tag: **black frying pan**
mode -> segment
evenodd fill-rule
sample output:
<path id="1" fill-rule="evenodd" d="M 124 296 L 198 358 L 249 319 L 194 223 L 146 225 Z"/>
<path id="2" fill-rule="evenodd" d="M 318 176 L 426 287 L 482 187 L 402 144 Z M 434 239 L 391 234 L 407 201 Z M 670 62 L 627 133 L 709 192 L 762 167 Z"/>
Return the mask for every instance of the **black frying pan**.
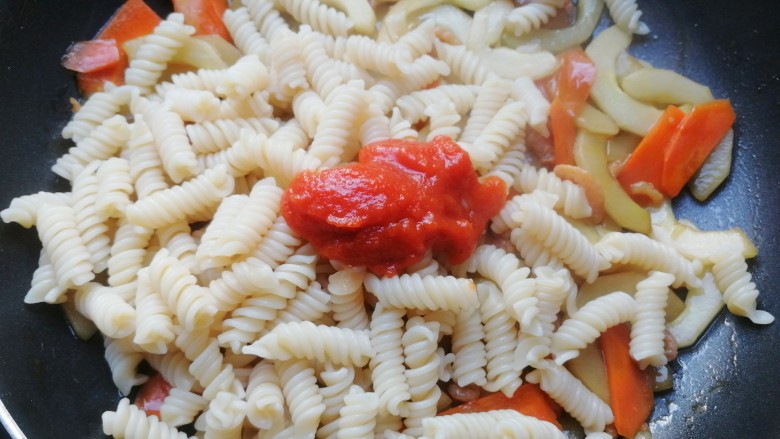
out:
<path id="1" fill-rule="evenodd" d="M 780 174 L 780 59 L 777 53 L 780 29 L 775 3 L 768 0 L 640 0 L 645 20 L 652 28 L 651 36 L 637 40 L 631 51 L 659 67 L 671 68 L 709 85 L 717 97 L 730 97 L 738 114 L 736 158 L 731 177 L 709 202 L 701 205 L 686 194 L 676 201 L 677 213 L 708 230 L 740 226 L 759 245 L 759 256 L 752 264 L 753 277 L 762 293 L 758 305 L 780 318 L 780 300 L 774 291 L 780 279 L 777 261 L 780 257 Z M 40 245 L 34 230 L 25 230 L 16 225 L 0 224 L 0 254 L 4 296 L 0 306 L 0 398 L 23 432 L 30 438 L 102 438 L 100 413 L 114 409 L 120 397 L 112 383 L 99 340 L 81 342 L 72 335 L 58 307 L 49 305 L 24 305 L 22 300 L 37 262 Z M 13 196 L 44 190 L 61 190 L 68 187 L 50 172 L 51 164 L 70 146 L 58 136 L 69 115 L 68 97 L 77 95 L 72 76 L 58 65 L 61 56 L 72 41 L 90 39 L 119 4 L 120 0 L 0 0 L 0 208 L 6 207 Z M 682 353 L 674 366 L 675 390 L 659 396 L 651 425 L 655 438 L 780 438 L 780 390 L 777 377 L 780 351 L 774 343 L 780 339 L 780 321 L 765 328 L 724 313 L 695 347 Z M 161 12 L 166 10 L 165 1 L 149 1 Z"/>

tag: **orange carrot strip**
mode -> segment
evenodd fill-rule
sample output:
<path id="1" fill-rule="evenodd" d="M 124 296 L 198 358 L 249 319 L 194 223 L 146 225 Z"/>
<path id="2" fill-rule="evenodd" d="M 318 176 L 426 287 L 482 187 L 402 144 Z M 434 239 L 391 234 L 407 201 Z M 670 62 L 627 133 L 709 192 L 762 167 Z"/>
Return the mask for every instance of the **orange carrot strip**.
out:
<path id="1" fill-rule="evenodd" d="M 614 415 L 614 425 L 620 435 L 627 437 L 634 437 L 651 413 L 654 404 L 652 383 L 647 372 L 640 370 L 637 364 L 631 357 L 629 352 L 630 330 L 628 324 L 621 324 L 608 329 L 600 337 L 600 344 L 604 357 L 610 394 L 610 406 Z"/>
<path id="2" fill-rule="evenodd" d="M 587 100 L 596 75 L 596 67 L 581 48 L 568 50 L 561 55 L 561 65 L 556 79 L 557 89 L 556 95 L 551 104 L 550 111 L 550 127 L 552 132 L 555 154 L 555 164 L 562 164 L 575 165 L 573 147 L 576 135 L 576 127 L 575 120 L 583 108 Z"/>
<path id="3" fill-rule="evenodd" d="M 561 426 L 556 419 L 561 412 L 561 407 L 556 403 L 543 391 L 535 384 L 523 383 L 510 398 L 499 391 L 439 413 L 440 416 L 462 413 L 475 413 L 503 409 L 513 409 L 525 415 L 530 416 L 553 423 L 560 429 Z"/>
<path id="4" fill-rule="evenodd" d="M 76 72 L 87 73 L 96 71 L 111 67 L 121 61 L 120 51 L 115 40 L 96 39 L 94 40 L 77 42 L 71 45 L 62 60 L 63 67 Z"/>
<path id="5" fill-rule="evenodd" d="M 677 195 L 682 188 L 701 166 L 708 156 L 731 127 L 736 117 L 729 100 L 714 100 L 709 102 L 695 105 L 690 113 L 685 116 L 671 139 L 665 152 L 661 185 L 661 191 L 666 195 L 672 197 Z"/>
<path id="6" fill-rule="evenodd" d="M 670 105 L 635 149 L 626 160 L 617 177 L 622 186 L 627 193 L 631 194 L 631 185 L 640 182 L 646 182 L 652 184 L 654 188 L 660 189 L 662 177 L 665 151 L 678 126 L 685 116 L 685 112 L 674 106 Z M 639 202 L 643 201 L 634 199 Z"/>

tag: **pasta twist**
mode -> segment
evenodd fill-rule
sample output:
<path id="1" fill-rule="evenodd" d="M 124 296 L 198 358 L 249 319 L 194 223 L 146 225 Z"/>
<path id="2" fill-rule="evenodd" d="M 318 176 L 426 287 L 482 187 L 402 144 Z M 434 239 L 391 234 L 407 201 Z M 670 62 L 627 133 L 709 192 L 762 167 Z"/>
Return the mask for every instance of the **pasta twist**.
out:
<path id="1" fill-rule="evenodd" d="M 328 99 L 336 88 L 343 83 L 345 79 L 338 70 L 334 68 L 334 60 L 329 57 L 320 34 L 311 31 L 310 27 L 303 27 L 300 32 L 302 48 L 302 56 L 306 71 L 306 76 L 315 93 L 324 100 Z"/>
<path id="2" fill-rule="evenodd" d="M 486 347 L 483 341 L 485 337 L 485 330 L 482 325 L 482 316 L 479 308 L 459 312 L 456 316 L 456 321 L 452 335 L 452 350 L 455 355 L 453 366 L 452 377 L 460 387 L 464 387 L 470 384 L 475 384 L 482 387 L 487 383 L 485 368 L 487 363 L 486 354 Z"/>
<path id="3" fill-rule="evenodd" d="M 261 144 L 260 156 L 257 158 L 264 175 L 275 179 L 279 187 L 285 188 L 289 186 L 294 177 L 304 170 L 315 170 L 321 167 L 321 161 L 303 149 L 295 149 L 293 143 L 285 140 L 275 141 L 273 138 Z"/>
<path id="4" fill-rule="evenodd" d="M 349 391 L 344 397 L 344 407 L 339 411 L 340 417 L 338 424 L 339 431 L 337 437 L 339 439 L 350 439 L 369 438 L 374 436 L 374 431 L 376 424 L 376 417 L 378 413 L 378 396 L 373 392 L 366 392 L 358 386 L 352 386 Z"/>
<path id="5" fill-rule="evenodd" d="M 673 275 L 666 273 L 653 271 L 648 277 L 637 284 L 637 290 L 635 294 L 636 309 L 631 328 L 630 353 L 641 369 L 645 369 L 649 364 L 657 368 L 668 363 L 664 351 L 665 310 L 668 298 L 669 288 L 674 279 Z"/>
<path id="6" fill-rule="evenodd" d="M 404 67 L 403 75 L 399 78 L 389 78 L 381 79 L 369 87 L 369 91 L 384 114 L 391 110 L 400 96 L 417 91 L 439 79 L 442 76 L 446 76 L 450 74 L 450 69 L 448 65 L 442 61 L 427 55 L 423 55 L 416 59 L 410 64 Z M 459 111 L 460 115 L 464 113 Z"/>
<path id="7" fill-rule="evenodd" d="M 205 90 L 217 94 L 218 85 L 223 82 L 226 73 L 226 69 L 198 69 L 200 70 L 181 73 L 172 75 L 171 80 L 174 86 L 184 89 L 195 90 Z"/>
<path id="8" fill-rule="evenodd" d="M 396 106 L 393 110 L 390 120 L 390 135 L 392 139 L 417 140 L 419 135 L 419 134 L 416 130 L 412 128 L 411 123 L 402 116 L 400 111 Z"/>
<path id="9" fill-rule="evenodd" d="M 461 141 L 465 143 L 473 143 L 479 135 L 493 118 L 500 108 L 505 104 L 510 92 L 511 84 L 506 80 L 498 77 L 494 77 L 486 80 L 479 89 L 472 108 L 463 130 Z"/>
<path id="10" fill-rule="evenodd" d="M 222 438 L 226 439 L 240 436 L 246 414 L 246 407 L 247 403 L 242 399 L 242 395 L 228 391 L 220 391 L 210 403 L 207 410 L 204 414 L 205 420 L 205 436 L 212 438 Z"/>
<path id="11" fill-rule="evenodd" d="M 123 398 L 115 411 L 107 411 L 102 414 L 103 432 L 107 435 L 129 439 L 146 439 L 150 438 L 169 439 L 187 439 L 187 435 L 183 432 L 179 432 L 176 428 L 158 420 L 157 416 L 147 416 L 146 413 L 135 405 L 130 403 L 127 398 Z"/>
<path id="12" fill-rule="evenodd" d="M 328 305 L 330 297 L 327 292 L 323 290 L 319 282 L 311 282 L 305 289 L 299 290 L 293 298 L 288 301 L 286 308 L 282 310 L 277 314 L 276 318 L 272 323 L 272 327 L 281 323 L 307 321 L 319 324 L 331 325 L 332 321 L 324 318 L 326 313 L 330 310 Z"/>
<path id="13" fill-rule="evenodd" d="M 350 82 L 336 89 L 333 93 L 333 99 L 328 106 L 318 126 L 308 150 L 309 154 L 322 161 L 324 167 L 331 167 L 345 160 L 351 159 L 355 151 L 351 151 L 347 148 L 350 140 L 350 134 L 357 124 L 358 116 L 367 109 L 367 92 L 361 88 L 362 84 L 358 82 Z"/>
<path id="14" fill-rule="evenodd" d="M 290 103 L 295 95 L 300 91 L 309 87 L 306 77 L 306 72 L 302 54 L 302 45 L 301 38 L 295 33 L 289 30 L 277 32 L 281 35 L 271 42 L 270 57 L 271 75 L 275 84 L 272 90 L 274 97 L 281 103 Z"/>
<path id="15" fill-rule="evenodd" d="M 702 267 L 700 261 L 689 261 L 673 248 L 640 233 L 629 233 L 611 232 L 604 235 L 596 245 L 596 249 L 611 263 L 630 264 L 635 265 L 643 269 L 666 272 L 675 276 L 675 282 L 671 285 L 676 288 L 684 283 L 688 286 L 694 288 L 700 286 L 701 282 L 698 275 Z"/>
<path id="16" fill-rule="evenodd" d="M 513 81 L 511 92 L 512 99 L 524 102 L 528 111 L 528 124 L 537 132 L 547 138 L 549 134 L 547 124 L 551 104 L 544 96 L 529 77 L 523 76 Z"/>
<path id="17" fill-rule="evenodd" d="M 296 120 L 298 120 L 308 137 L 313 137 L 316 131 L 318 125 L 327 108 L 324 100 L 320 96 L 317 85 L 312 80 L 314 90 L 305 90 L 297 94 L 292 101 L 292 107 Z M 339 80 L 337 85 L 341 83 Z M 332 72 L 330 69 L 328 72 Z"/>
<path id="18" fill-rule="evenodd" d="M 400 115 L 408 121 L 415 122 L 424 118 L 424 111 L 429 105 L 446 101 L 450 101 L 455 104 L 456 110 L 459 114 L 465 114 L 471 107 L 474 103 L 479 87 L 470 85 L 447 84 L 432 89 L 416 91 L 408 94 L 397 99 L 396 104 L 400 111 Z"/>
<path id="19" fill-rule="evenodd" d="M 226 10 L 223 16 L 223 21 L 237 48 L 244 54 L 255 54 L 262 60 L 267 59 L 269 48 L 269 44 L 261 34 L 254 23 L 247 8 L 243 6 L 234 10 Z"/>
<path id="20" fill-rule="evenodd" d="M 72 189 L 73 193 L 73 211 L 75 215 L 76 225 L 82 241 L 89 254 L 89 261 L 93 265 L 95 273 L 102 271 L 106 268 L 110 250 L 110 239 L 108 235 L 108 227 L 104 218 L 97 209 L 98 194 L 100 189 L 98 178 L 95 173 L 101 163 L 96 161 L 91 163 L 75 176 Z"/>
<path id="21" fill-rule="evenodd" d="M 187 391 L 193 390 L 196 380 L 189 370 L 190 362 L 181 351 L 176 351 L 165 355 L 151 354 L 146 354 L 144 358 L 150 366 L 160 373 L 164 379 L 174 387 Z"/>
<path id="22" fill-rule="evenodd" d="M 337 323 L 337 327 L 342 327 L 351 328 L 357 330 L 364 330 L 369 328 L 369 319 L 364 306 L 363 291 L 362 285 L 365 277 L 365 268 L 358 268 L 356 269 L 343 269 L 329 276 L 327 289 L 330 294 L 330 307 L 333 312 L 333 316 Z"/>
<path id="23" fill-rule="evenodd" d="M 200 167 L 206 169 L 212 169 L 220 165 L 226 166 L 228 174 L 234 177 L 242 177 L 248 175 L 259 167 L 258 158 L 266 141 L 266 137 L 261 134 L 253 134 L 249 131 L 242 131 L 238 138 L 230 147 L 214 153 L 198 156 L 197 159 Z"/>
<path id="24" fill-rule="evenodd" d="M 250 97 L 253 93 L 264 90 L 268 87 L 270 78 L 268 70 L 261 60 L 259 56 L 254 54 L 250 54 L 242 57 L 226 70 L 216 88 L 216 93 L 230 99 L 244 99 Z"/>
<path id="25" fill-rule="evenodd" d="M 61 134 L 64 139 L 70 139 L 77 143 L 90 136 L 94 129 L 109 119 L 119 114 L 121 107 L 128 104 L 134 91 L 133 87 L 125 86 L 119 87 L 112 87 L 100 92 L 96 92 L 88 97 L 85 102 L 81 104 L 79 110 L 74 113 L 71 119 L 62 130 Z"/>
<path id="26" fill-rule="evenodd" d="M 386 140 L 391 137 L 390 128 L 390 121 L 377 103 L 373 102 L 368 105 L 366 120 L 361 124 L 359 133 L 360 143 L 363 146 L 376 142 Z"/>
<path id="27" fill-rule="evenodd" d="M 354 27 L 354 22 L 342 12 L 323 3 L 317 0 L 281 0 L 280 3 L 289 14 L 296 20 L 301 23 L 309 25 L 313 30 L 327 34 L 337 36 L 347 36 Z"/>
<path id="28" fill-rule="evenodd" d="M 264 38 L 270 42 L 275 40 L 280 31 L 285 30 L 289 30 L 289 25 L 275 8 L 274 1 L 268 0 L 248 0 L 243 2 L 247 8 L 247 10 L 256 27 Z"/>
<path id="29" fill-rule="evenodd" d="M 301 244 L 301 240 L 293 230 L 287 224 L 283 216 L 280 215 L 275 219 L 273 224 L 258 246 L 253 251 L 252 256 L 261 260 L 274 269 L 282 262 L 289 258 Z"/>
<path id="30" fill-rule="evenodd" d="M 532 439 L 536 438 L 557 439 L 566 439 L 566 435 L 552 423 L 535 418 L 531 416 L 523 416 L 525 417 L 502 420 L 497 423 L 495 429 L 496 434 L 503 438 L 510 439 L 522 439 L 527 438 Z"/>
<path id="31" fill-rule="evenodd" d="M 461 118 L 457 112 L 453 103 L 449 102 L 438 105 L 433 105 L 426 108 L 425 114 L 429 119 L 429 132 L 426 137 L 427 142 L 432 141 L 435 137 L 442 136 L 446 136 L 456 141 L 461 130 L 458 124 Z"/>
<path id="32" fill-rule="evenodd" d="M 498 423 L 505 420 L 514 419 L 521 419 L 526 417 L 515 410 L 507 409 L 492 410 L 476 413 L 462 413 L 440 416 L 434 416 L 423 420 L 423 433 L 426 438 L 435 439 L 474 439 L 494 437 L 492 435 Z"/>
<path id="33" fill-rule="evenodd" d="M 94 278 L 93 265 L 90 261 L 90 255 L 81 238 L 77 227 L 74 209 L 70 206 L 54 204 L 44 204 L 38 211 L 37 233 L 45 251 L 51 261 L 58 283 L 68 288 L 77 287 L 85 284 Z M 60 297 L 50 297 L 51 301 L 56 302 Z"/>
<path id="34" fill-rule="evenodd" d="M 565 368 L 553 362 L 547 361 L 543 366 L 528 374 L 525 378 L 530 382 L 539 384 L 541 388 L 583 426 L 586 432 L 599 432 L 604 431 L 605 426 L 612 423 L 614 419 L 612 411 L 608 405 L 586 387 L 580 380 L 575 377 Z"/>
<path id="35" fill-rule="evenodd" d="M 521 204 L 521 211 L 514 216 L 522 223 L 522 228 L 527 229 L 529 234 L 539 241 L 553 254 L 570 267 L 573 272 L 585 278 L 586 282 L 594 282 L 600 270 L 608 266 L 604 258 L 582 233 L 551 209 L 539 202 L 533 197 L 527 197 Z"/>
<path id="36" fill-rule="evenodd" d="M 55 164 L 51 168 L 54 173 L 68 180 L 72 180 L 82 167 L 95 160 L 105 160 L 117 154 L 130 138 L 130 127 L 125 118 L 119 114 L 107 119 L 91 131 L 74 146 L 68 149 L 68 152 L 56 160 Z"/>
<path id="37" fill-rule="evenodd" d="M 202 393 L 203 397 L 210 401 L 214 399 L 220 391 L 228 391 L 235 385 L 236 379 L 232 364 L 224 362 L 224 357 L 215 338 L 210 338 L 207 330 L 196 330 L 192 331 L 184 330 L 175 338 L 175 344 L 190 362 L 189 371 L 192 375 L 204 389 Z"/>
<path id="38" fill-rule="evenodd" d="M 192 272 L 199 272 L 195 257 L 198 245 L 189 224 L 185 221 L 179 221 L 156 230 L 157 236 L 160 246 L 165 248 L 171 253 L 169 254 L 177 259 Z"/>
<path id="39" fill-rule="evenodd" d="M 497 160 L 492 168 L 484 175 L 489 176 L 495 176 L 503 180 L 508 188 L 515 186 L 520 178 L 520 170 L 526 166 L 527 160 L 524 133 L 518 133 L 519 142 L 516 137 L 514 145 L 511 145 L 507 151 Z"/>
<path id="40" fill-rule="evenodd" d="M 501 291 L 491 282 L 481 282 L 476 285 L 480 301 L 482 321 L 484 325 L 485 338 L 487 380 L 484 389 L 491 391 L 501 391 L 507 396 L 512 395 L 517 388 L 522 384 L 518 371 L 514 364 L 514 351 L 517 344 L 518 332 L 513 321 L 510 317 L 503 302 Z"/>
<path id="41" fill-rule="evenodd" d="M 37 222 L 39 208 L 47 203 L 62 205 L 72 205 L 73 199 L 72 192 L 44 192 L 42 191 L 35 194 L 25 195 L 11 199 L 10 206 L 0 212 L 0 216 L 5 223 L 15 222 L 25 228 L 33 227 Z"/>
<path id="42" fill-rule="evenodd" d="M 122 158 L 112 157 L 102 163 L 96 173 L 98 188 L 95 201 L 95 208 L 98 214 L 103 218 L 117 218 L 124 217 L 124 211 L 131 202 L 130 197 L 133 193 L 133 187 L 130 172 L 130 166 L 128 161 Z"/>
<path id="43" fill-rule="evenodd" d="M 174 87 L 165 92 L 163 101 L 165 105 L 178 114 L 186 122 L 201 122 L 218 118 L 220 114 L 222 104 L 219 98 L 212 92 L 205 90 L 193 90 Z"/>
<path id="44" fill-rule="evenodd" d="M 125 84 L 135 86 L 144 93 L 150 92 L 171 60 L 187 38 L 195 33 L 195 28 L 184 24 L 184 16 L 180 13 L 172 13 L 164 20 L 160 22 L 151 34 L 147 36 L 136 52 L 135 57 L 131 59 L 128 67 L 125 72 Z"/>
<path id="45" fill-rule="evenodd" d="M 167 424 L 176 427 L 191 423 L 199 413 L 208 407 L 208 400 L 197 394 L 177 387 L 173 387 L 165 398 L 159 410 L 160 414 L 160 419 Z"/>
<path id="46" fill-rule="evenodd" d="M 589 204 L 582 187 L 570 181 L 561 179 L 555 174 L 548 171 L 544 168 L 537 168 L 526 163 L 520 170 L 519 179 L 516 180 L 515 189 L 525 193 L 531 193 L 537 190 L 542 190 L 558 196 L 554 207 L 565 215 L 575 219 L 580 218 L 586 218 L 591 216 L 592 210 Z"/>
<path id="47" fill-rule="evenodd" d="M 195 153 L 200 155 L 214 153 L 226 149 L 239 140 L 241 131 L 245 130 L 249 130 L 254 133 L 268 135 L 279 128 L 279 123 L 273 119 L 265 118 L 247 118 L 243 119 L 220 119 L 212 121 L 205 121 L 201 123 L 188 124 L 185 128 L 188 136 L 192 144 L 192 148 Z"/>
<path id="48" fill-rule="evenodd" d="M 202 174 L 177 186 L 159 191 L 128 206 L 126 210 L 127 221 L 135 225 L 155 229 L 192 217 L 206 209 L 215 208 L 222 198 L 232 193 L 235 182 L 227 173 L 227 169 L 223 164 L 212 169 L 208 169 Z"/>
<path id="49" fill-rule="evenodd" d="M 212 323 L 217 311 L 214 301 L 207 288 L 201 287 L 196 284 L 196 279 L 180 261 L 171 255 L 167 249 L 160 249 L 149 264 L 149 275 L 153 288 L 160 293 L 163 299 L 182 325 L 189 330 L 208 327 Z"/>
<path id="50" fill-rule="evenodd" d="M 399 50 L 407 51 L 411 57 L 415 59 L 431 52 L 433 48 L 436 37 L 436 24 L 434 20 L 426 20 L 421 22 L 418 26 L 401 36 L 394 44 Z"/>
<path id="51" fill-rule="evenodd" d="M 515 101 L 507 104 L 500 108 L 472 144 L 461 142 L 459 143 L 469 154 L 475 167 L 479 169 L 488 170 L 508 149 L 515 138 L 525 127 L 528 117 L 525 102 Z"/>
<path id="52" fill-rule="evenodd" d="M 374 390 L 379 396 L 380 413 L 385 414 L 400 415 L 402 403 L 410 399 L 409 387 L 404 374 L 404 363 L 402 340 L 404 311 L 378 303 L 374 309 L 370 323 L 370 336 L 371 344 L 376 354 L 370 361 L 371 377 L 374 384 Z"/>
<path id="53" fill-rule="evenodd" d="M 224 199 L 218 208 L 211 223 L 207 227 L 197 251 L 196 256 L 202 269 L 229 265 L 233 258 L 249 254 L 272 225 L 278 214 L 283 191 L 275 183 L 274 178 L 266 178 L 255 184 L 249 196 L 241 195 L 234 195 Z"/>
<path id="54" fill-rule="evenodd" d="M 641 13 L 635 0 L 606 0 L 605 2 L 610 15 L 616 25 L 629 34 L 633 34 L 644 35 L 649 33 L 650 29 L 645 23 L 640 21 Z"/>
<path id="55" fill-rule="evenodd" d="M 144 120 L 148 125 L 156 141 L 163 168 L 167 174 L 175 183 L 179 183 L 198 174 L 201 169 L 187 137 L 182 118 L 178 114 L 144 98 L 138 98 L 131 103 L 131 108 L 134 112 L 142 115 Z"/>
<path id="56" fill-rule="evenodd" d="M 104 346 L 105 350 L 104 355 L 112 375 L 112 379 L 122 395 L 129 395 L 133 387 L 142 384 L 147 381 L 147 376 L 137 373 L 138 366 L 144 359 L 143 355 L 138 352 L 130 338 L 122 338 L 116 339 L 108 337 L 104 337 Z"/>
<path id="57" fill-rule="evenodd" d="M 321 394 L 317 385 L 314 369 L 307 365 L 307 360 L 299 360 L 279 361 L 275 363 L 276 370 L 282 384 L 282 390 L 290 412 L 295 434 L 301 438 L 305 435 L 309 437 L 315 434 L 322 415 L 326 408 Z"/>
<path id="58" fill-rule="evenodd" d="M 259 429 L 269 429 L 273 424 L 283 421 L 284 415 L 284 399 L 279 378 L 272 363 L 266 360 L 262 360 L 252 368 L 246 392 L 247 394 L 247 419 L 253 426 Z"/>
<path id="59" fill-rule="evenodd" d="M 557 15 L 557 10 L 563 6 L 564 2 L 560 0 L 539 0 L 513 9 L 507 17 L 507 26 L 513 31 L 516 36 L 522 36 L 540 28 L 552 18 Z"/>
<path id="60" fill-rule="evenodd" d="M 411 397 L 410 401 L 406 403 L 408 414 L 404 421 L 406 435 L 418 436 L 422 435 L 422 423 L 424 419 L 435 416 L 441 392 L 437 384 L 441 359 L 437 353 L 438 343 L 438 323 L 425 323 L 423 319 L 418 316 L 407 321 L 407 329 L 402 338 L 406 368 L 405 374 Z"/>
<path id="61" fill-rule="evenodd" d="M 391 307 L 436 310 L 440 309 L 456 311 L 475 308 L 478 304 L 473 281 L 449 276 L 427 276 L 423 277 L 417 274 L 407 274 L 385 278 L 379 278 L 372 274 L 367 274 L 365 281 L 365 286 L 368 292 L 374 294 L 381 303 Z"/>
<path id="62" fill-rule="evenodd" d="M 463 45 L 452 45 L 436 40 L 434 45 L 438 58 L 442 60 L 449 65 L 453 76 L 463 83 L 467 84 L 482 85 L 490 78 L 496 74 L 485 68 L 478 55 Z"/>
<path id="63" fill-rule="evenodd" d="M 510 240 L 517 249 L 523 259 L 523 261 L 533 269 L 544 266 L 556 269 L 563 268 L 564 266 L 563 262 L 556 256 L 540 241 L 533 237 L 527 229 L 523 228 L 517 228 L 510 233 Z"/>
<path id="64" fill-rule="evenodd" d="M 135 333 L 133 341 L 146 352 L 157 354 L 165 354 L 168 350 L 168 345 L 172 343 L 175 337 L 174 328 L 172 318 L 173 314 L 164 303 L 161 295 L 153 289 L 149 275 L 149 268 L 145 267 L 138 272 L 138 283 L 135 302 L 136 306 L 136 316 Z"/>
<path id="65" fill-rule="evenodd" d="M 325 363 L 325 369 L 320 374 L 321 380 L 325 386 L 320 389 L 323 399 L 326 408 L 321 417 L 321 425 L 316 434 L 318 438 L 333 438 L 337 437 L 340 429 L 339 423 L 340 411 L 345 405 L 345 397 L 355 382 L 355 370 L 351 367 L 347 367 L 335 368 L 331 363 Z"/>
<path id="66" fill-rule="evenodd" d="M 243 353 L 256 355 L 260 357 L 281 360 L 288 360 L 292 358 L 303 358 L 322 362 L 329 361 L 335 364 L 363 366 L 368 363 L 369 359 L 374 355 L 368 332 L 322 325 L 316 325 L 308 321 L 279 323 L 267 334 L 251 345 L 242 349 Z"/>
<path id="67" fill-rule="evenodd" d="M 255 258 L 249 258 L 243 261 L 234 263 L 229 269 L 222 272 L 219 278 L 209 283 L 209 288 L 219 311 L 230 311 L 243 302 L 246 297 L 269 291 L 278 286 L 278 282 L 271 268 L 265 263 Z"/>
<path id="68" fill-rule="evenodd" d="M 714 254 L 712 271 L 715 281 L 723 295 L 723 299 L 729 310 L 734 314 L 747 317 L 755 324 L 768 324 L 774 322 L 774 317 L 768 312 L 756 309 L 756 300 L 759 292 L 752 280 L 752 276 L 747 270 L 747 265 L 744 259 L 738 251 L 727 249 Z"/>
<path id="69" fill-rule="evenodd" d="M 557 364 L 562 364 L 579 355 L 579 351 L 592 342 L 605 330 L 620 323 L 630 321 L 634 316 L 636 309 L 634 298 L 623 292 L 617 291 L 592 300 L 583 306 L 568 319 L 563 322 L 552 337 L 551 350 Z"/>
<path id="70" fill-rule="evenodd" d="M 47 303 L 63 303 L 67 301 L 67 288 L 59 284 L 56 277 L 56 273 L 44 249 L 42 249 L 39 258 L 39 265 L 33 274 L 30 288 L 26 294 L 24 300 L 25 303 L 30 304 L 46 302 Z"/>
<path id="71" fill-rule="evenodd" d="M 127 152 L 131 178 L 137 199 L 141 199 L 168 187 L 160 156 L 150 129 L 143 119 L 143 115 L 136 115 L 127 144 Z"/>
<path id="72" fill-rule="evenodd" d="M 410 52 L 391 44 L 378 42 L 372 38 L 362 35 L 353 35 L 346 38 L 336 38 L 332 56 L 336 58 L 342 58 L 362 68 L 390 77 L 397 77 L 403 74 L 406 66 L 412 63 L 413 59 Z"/>

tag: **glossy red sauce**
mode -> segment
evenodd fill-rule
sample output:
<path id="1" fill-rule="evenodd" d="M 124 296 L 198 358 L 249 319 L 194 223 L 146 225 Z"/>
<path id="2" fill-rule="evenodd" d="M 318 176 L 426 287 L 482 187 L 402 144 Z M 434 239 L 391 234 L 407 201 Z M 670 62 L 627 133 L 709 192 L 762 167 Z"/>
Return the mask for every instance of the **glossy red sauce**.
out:
<path id="1" fill-rule="evenodd" d="M 357 163 L 318 172 L 303 172 L 295 178 L 282 199 L 281 212 L 291 228 L 313 245 L 322 256 L 356 266 L 363 265 L 378 275 L 394 275 L 421 259 L 430 248 L 436 255 L 445 255 L 452 264 L 463 262 L 472 253 L 488 219 L 497 214 L 505 202 L 507 190 L 502 180 L 491 176 L 479 182 L 467 153 L 448 137 L 438 137 L 429 143 L 395 140 L 377 142 L 362 148 Z"/>

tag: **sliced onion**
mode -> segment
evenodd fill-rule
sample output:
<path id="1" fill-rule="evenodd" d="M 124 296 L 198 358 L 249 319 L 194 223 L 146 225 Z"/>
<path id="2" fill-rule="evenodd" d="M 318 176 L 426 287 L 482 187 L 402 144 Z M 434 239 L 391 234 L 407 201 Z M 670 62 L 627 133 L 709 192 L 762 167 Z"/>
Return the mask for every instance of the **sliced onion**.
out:
<path id="1" fill-rule="evenodd" d="M 690 184 L 691 191 L 695 198 L 701 201 L 706 200 L 719 186 L 729 175 L 731 166 L 734 136 L 733 130 L 729 130 L 712 152 L 694 177 Z"/>

